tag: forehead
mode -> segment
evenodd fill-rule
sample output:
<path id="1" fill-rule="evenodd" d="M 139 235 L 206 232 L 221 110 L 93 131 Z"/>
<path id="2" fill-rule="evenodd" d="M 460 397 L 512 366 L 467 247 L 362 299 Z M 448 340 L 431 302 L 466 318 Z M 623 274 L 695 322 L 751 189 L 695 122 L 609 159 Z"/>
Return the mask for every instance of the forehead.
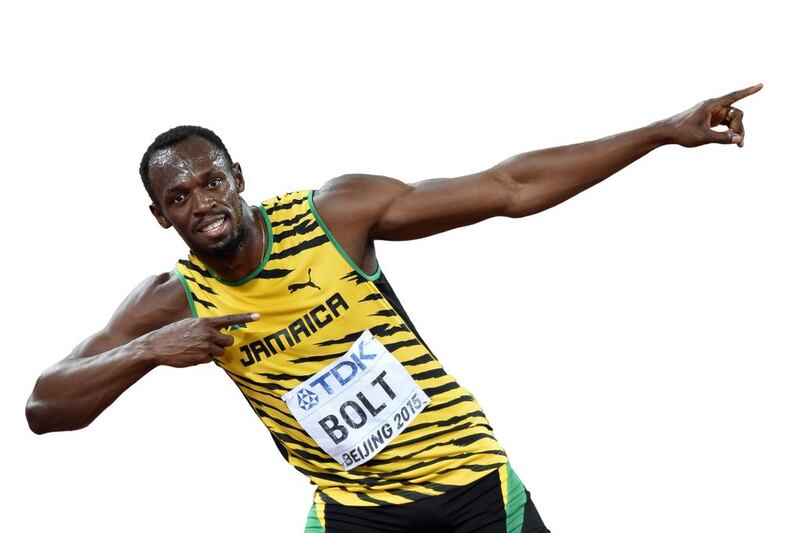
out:
<path id="1" fill-rule="evenodd" d="M 158 150 L 151 156 L 149 166 L 149 174 L 151 182 L 154 188 L 162 188 L 168 186 L 174 182 L 192 178 L 209 172 L 218 171 L 226 173 L 229 169 L 227 160 L 222 150 L 204 138 L 196 137 L 191 137 L 174 145 Z"/>

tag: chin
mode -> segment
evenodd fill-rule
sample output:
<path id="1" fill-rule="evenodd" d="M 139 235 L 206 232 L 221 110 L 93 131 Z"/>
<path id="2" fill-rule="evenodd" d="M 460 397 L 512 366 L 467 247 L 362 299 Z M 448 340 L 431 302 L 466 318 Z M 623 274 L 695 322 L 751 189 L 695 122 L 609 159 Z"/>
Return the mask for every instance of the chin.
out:
<path id="1" fill-rule="evenodd" d="M 196 250 L 197 253 L 203 256 L 219 258 L 229 257 L 236 254 L 242 245 L 243 239 L 243 233 L 238 231 L 209 246 L 199 247 Z"/>
<path id="2" fill-rule="evenodd" d="M 210 257 L 229 257 L 236 254 L 242 243 L 242 239 L 237 239 L 233 235 L 225 239 L 224 239 L 217 243 L 203 248 L 197 251 L 202 255 Z"/>

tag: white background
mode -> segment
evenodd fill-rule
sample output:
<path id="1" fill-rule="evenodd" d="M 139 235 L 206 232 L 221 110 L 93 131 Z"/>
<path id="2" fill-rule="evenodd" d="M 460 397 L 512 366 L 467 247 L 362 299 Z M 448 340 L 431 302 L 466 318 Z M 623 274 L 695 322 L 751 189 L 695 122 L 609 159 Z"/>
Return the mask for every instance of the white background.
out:
<path id="1" fill-rule="evenodd" d="M 521 220 L 497 219 L 416 242 L 378 244 L 380 262 L 419 330 L 446 366 L 480 401 L 548 526 L 555 532 L 799 532 L 800 523 L 798 279 L 797 54 L 796 21 L 775 2 L 626 2 L 291 2 L 179 2 L 17 2 L 0 16 L 3 201 L 2 317 L 5 361 L 0 379 L 2 531 L 126 532 L 151 531 L 302 531 L 313 488 L 281 459 L 268 434 L 231 382 L 215 366 L 151 371 L 85 430 L 37 437 L 27 429 L 23 408 L 37 376 L 103 323 L 123 297 L 146 275 L 167 270 L 186 252 L 182 241 L 153 221 L 137 173 L 140 156 L 155 135 L 177 124 L 199 124 L 216 130 L 244 169 L 250 203 L 291 190 L 319 187 L 326 179 L 348 172 L 380 173 L 410 181 L 472 173 L 522 151 L 590 140 L 645 125 L 685 109 L 699 101 L 763 81 L 764 90 L 740 103 L 747 128 L 746 146 L 662 147 L 593 189 L 545 213 Z"/>

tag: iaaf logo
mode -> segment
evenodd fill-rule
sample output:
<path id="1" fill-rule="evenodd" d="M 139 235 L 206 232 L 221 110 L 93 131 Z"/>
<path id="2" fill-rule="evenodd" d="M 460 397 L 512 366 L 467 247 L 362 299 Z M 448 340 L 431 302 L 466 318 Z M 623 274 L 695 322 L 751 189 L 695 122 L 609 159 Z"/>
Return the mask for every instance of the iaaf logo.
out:
<path id="1" fill-rule="evenodd" d="M 350 360 L 345 360 L 341 361 L 324 373 L 309 383 L 308 387 L 314 387 L 318 390 L 320 385 L 327 395 L 334 395 L 334 386 L 338 383 L 340 387 L 345 385 L 349 382 L 361 371 L 367 370 L 367 365 L 363 362 L 375 359 L 378 354 L 364 352 L 364 345 L 367 341 L 362 339 L 358 346 L 358 351 L 350 354 Z M 308 410 L 314 407 L 318 402 L 316 401 L 308 401 L 310 395 L 317 396 L 311 391 L 304 389 L 297 396 L 305 395 L 305 398 L 299 398 L 300 405 L 304 410 Z M 332 377 L 336 379 L 329 382 L 328 379 Z"/>
<path id="2" fill-rule="evenodd" d="M 316 406 L 319 402 L 319 396 L 315 393 L 306 389 L 301 389 L 298 393 L 297 397 L 299 406 L 306 411 L 311 409 Z"/>

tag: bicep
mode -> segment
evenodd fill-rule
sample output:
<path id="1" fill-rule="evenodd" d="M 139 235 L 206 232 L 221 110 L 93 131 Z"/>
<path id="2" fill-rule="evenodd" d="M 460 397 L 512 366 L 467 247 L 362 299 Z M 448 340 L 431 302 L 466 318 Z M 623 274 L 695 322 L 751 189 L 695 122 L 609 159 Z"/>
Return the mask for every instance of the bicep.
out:
<path id="1" fill-rule="evenodd" d="M 398 195 L 388 203 L 379 218 L 373 231 L 375 238 L 387 240 L 404 240 L 424 237 L 460 227 L 467 226 L 497 216 L 504 216 L 512 196 L 512 185 L 502 173 L 492 170 L 488 170 L 475 174 L 453 178 L 430 179 L 410 184 L 403 194 Z"/>
<path id="2" fill-rule="evenodd" d="M 104 328 L 89 337 L 75 347 L 67 358 L 70 359 L 94 356 L 118 347 L 165 325 L 192 316 L 179 280 L 173 273 L 165 273 L 145 279 L 127 296 L 114 313 Z"/>
<path id="3" fill-rule="evenodd" d="M 340 220 L 355 233 L 364 233 L 355 237 L 386 240 L 406 240 L 420 238 L 456 228 L 473 224 L 492 217 L 506 215 L 514 193 L 514 182 L 497 169 L 491 169 L 475 174 L 453 178 L 430 179 L 414 183 L 406 183 L 389 177 L 358 175 L 344 176 L 328 182 L 320 191 L 329 195 L 332 216 Z"/>

